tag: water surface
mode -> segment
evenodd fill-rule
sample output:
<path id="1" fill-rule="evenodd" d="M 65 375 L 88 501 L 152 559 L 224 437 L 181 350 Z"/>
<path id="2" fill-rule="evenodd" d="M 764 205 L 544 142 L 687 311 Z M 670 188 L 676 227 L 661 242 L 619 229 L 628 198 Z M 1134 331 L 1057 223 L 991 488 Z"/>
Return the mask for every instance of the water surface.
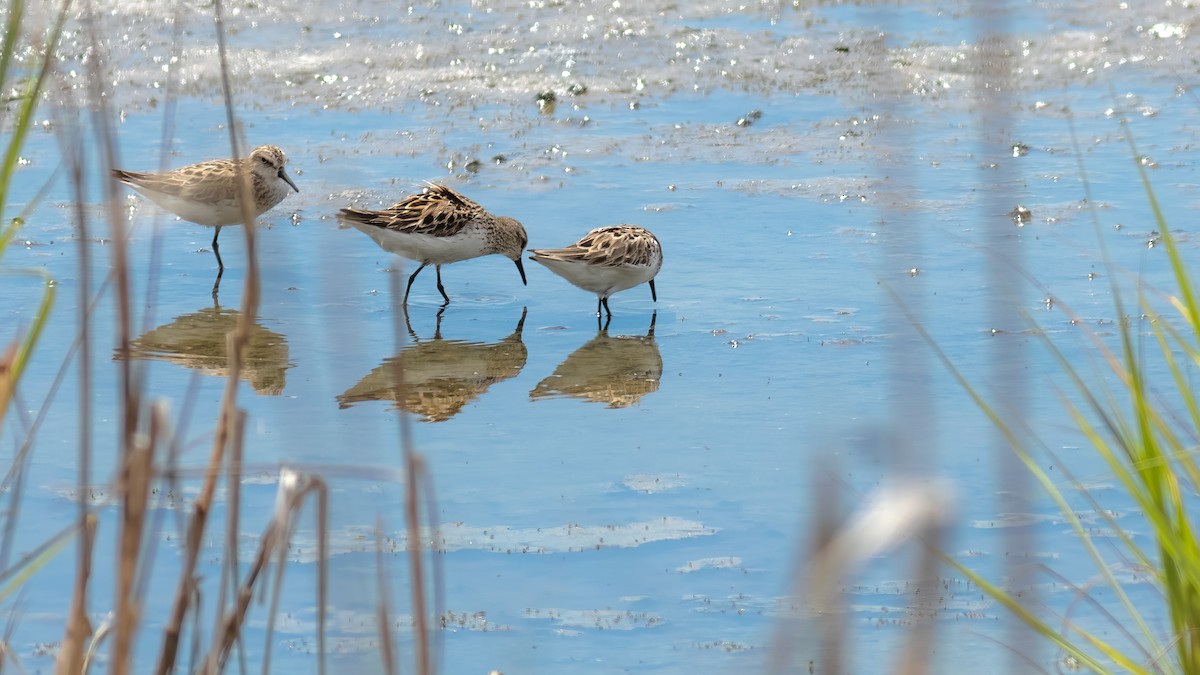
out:
<path id="1" fill-rule="evenodd" d="M 1188 216 L 1198 203 L 1193 151 L 1198 109 L 1188 83 L 1191 9 L 1093 9 L 1066 3 L 1011 4 L 1003 30 L 1015 66 L 996 118 L 983 117 L 981 28 L 968 5 L 863 3 L 819 6 L 639 3 L 457 3 L 407 7 L 361 3 L 236 4 L 229 15 L 235 99 L 248 144 L 279 143 L 300 190 L 260 220 L 262 301 L 238 402 L 248 415 L 242 532 L 259 532 L 275 500 L 277 467 L 283 462 L 322 470 L 333 488 L 332 624 L 339 670 L 376 663 L 374 527 L 380 521 L 399 613 L 407 612 L 397 410 L 407 410 L 435 484 L 445 586 L 444 672 L 721 672 L 762 670 L 774 627 L 793 614 L 789 583 L 817 513 L 816 488 L 833 483 L 848 509 L 898 471 L 951 480 L 958 496 L 947 547 L 997 579 L 1009 572 L 1006 534 L 1016 526 L 1036 536 L 1030 556 L 1077 584 L 1095 574 L 1050 502 L 1034 495 L 1017 511 L 1004 495 L 997 443 L 985 419 L 912 331 L 898 296 L 957 366 L 988 393 L 1020 384 L 1028 424 L 1140 539 L 1145 529 L 1062 411 L 1058 371 L 1027 322 L 990 304 L 1004 291 L 1098 383 L 1104 368 L 1084 329 L 1113 338 L 1116 315 L 1103 253 L 1114 261 L 1128 303 L 1138 280 L 1166 289 L 1172 283 L 1125 135 L 1132 133 L 1166 215 L 1195 259 Z M 446 181 L 495 213 L 521 219 L 534 247 L 563 246 L 599 224 L 636 223 L 657 233 L 666 254 L 655 304 L 644 286 L 613 297 L 611 325 L 597 325 L 594 298 L 531 264 L 527 288 L 500 256 L 446 266 L 442 276 L 453 301 L 444 311 L 428 270 L 414 284 L 406 321 L 396 313 L 395 275 L 413 270 L 334 218 L 341 205 L 385 206 L 428 180 Z M 221 333 L 235 320 L 246 265 L 240 229 L 223 231 L 224 276 L 217 304 L 209 294 L 215 270 L 209 230 L 172 219 L 136 197 L 129 205 L 139 358 L 148 396 L 170 405 L 187 440 L 182 464 L 204 465 L 223 388 Z M 175 91 L 168 95 L 162 64 L 171 58 L 169 11 L 149 3 L 111 6 L 109 47 L 121 163 L 153 169 L 174 95 L 171 167 L 229 152 L 208 16 L 185 9 Z M 914 619 L 935 618 L 937 671 L 1008 658 L 1007 614 L 949 574 L 934 609 L 922 615 L 909 594 L 911 551 L 904 549 L 845 579 L 855 672 L 887 672 Z M 36 411 L 74 337 L 82 245 L 99 261 L 92 289 L 102 281 L 111 248 L 102 229 L 79 242 L 61 178 L 5 259 L 10 267 L 45 267 L 59 283 L 59 301 L 20 398 L 21 408 Z M 69 378 L 40 434 L 19 541 L 30 547 L 74 516 L 78 390 Z M 299 530 L 274 655 L 277 670 L 313 670 L 313 521 Z M 116 465 L 112 304 L 102 296 L 95 333 L 95 476 L 105 482 Z M 50 667 L 33 646 L 58 639 L 67 598 L 30 592 L 14 642 L 28 665 Z M 167 528 L 145 615 L 151 632 L 160 626 L 175 578 L 178 534 Z M 17 200 L 28 199 L 58 164 L 54 123 L 31 139 Z M 29 321 L 37 285 L 9 278 L 0 308 L 10 326 Z M 67 588 L 72 562 L 63 555 L 31 582 L 33 588 Z M 1075 600 L 1062 585 L 1041 584 L 1042 601 L 1061 611 Z M 800 665 L 819 654 L 803 619 L 795 635 Z M 87 203 L 102 228 L 98 167 L 87 183 Z M 392 365 L 407 358 L 410 390 L 399 394 Z M 1028 651 L 1042 668 L 1056 668 L 1053 650 Z M 106 507 L 100 531 L 113 537 L 116 515 Z M 1008 213 L 1020 204 L 1032 217 L 1019 224 Z M 553 109 L 536 104 L 545 91 L 556 93 Z M 96 591 L 93 610 L 107 610 L 106 593 Z"/>

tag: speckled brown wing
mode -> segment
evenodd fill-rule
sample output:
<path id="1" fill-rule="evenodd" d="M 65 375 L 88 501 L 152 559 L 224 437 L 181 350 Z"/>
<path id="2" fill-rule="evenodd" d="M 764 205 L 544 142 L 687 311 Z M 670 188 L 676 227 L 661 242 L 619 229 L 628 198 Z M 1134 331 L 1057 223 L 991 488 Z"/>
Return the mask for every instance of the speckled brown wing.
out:
<path id="1" fill-rule="evenodd" d="M 227 200 L 229 195 L 235 192 L 234 186 L 237 175 L 236 167 L 233 161 L 226 159 L 210 161 L 184 167 L 164 173 L 153 173 L 113 170 L 113 176 L 124 183 L 156 192 L 202 203 L 217 203 Z"/>
<path id="2" fill-rule="evenodd" d="M 537 251 L 541 255 L 566 261 L 577 261 L 600 267 L 618 267 L 624 265 L 649 265 L 656 247 L 653 237 L 641 227 L 619 225 L 598 228 L 591 231 L 575 244 L 562 249 L 543 250 Z"/>
<path id="3" fill-rule="evenodd" d="M 376 226 L 399 232 L 429 235 L 439 237 L 449 237 L 458 233 L 477 215 L 483 213 L 482 207 L 448 187 L 438 184 L 430 184 L 425 191 L 410 196 L 382 211 L 373 211 L 350 208 L 342 209 L 341 214 L 346 218 L 357 222 Z"/>

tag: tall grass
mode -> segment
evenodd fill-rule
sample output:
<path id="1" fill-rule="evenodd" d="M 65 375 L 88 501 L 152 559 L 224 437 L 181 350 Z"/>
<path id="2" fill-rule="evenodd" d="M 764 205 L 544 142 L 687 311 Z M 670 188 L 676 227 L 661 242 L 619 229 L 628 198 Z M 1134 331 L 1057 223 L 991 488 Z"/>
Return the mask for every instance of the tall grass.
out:
<path id="1" fill-rule="evenodd" d="M 5 103 L 0 113 L 0 138 L 6 139 L 0 163 L 0 276 L 25 276 L 41 280 L 40 298 L 27 324 L 11 335 L 0 338 L 0 373 L 0 431 L 4 428 L 7 416 L 18 393 L 18 388 L 53 308 L 56 295 L 55 281 L 44 269 L 16 268 L 4 264 L 4 254 L 48 188 L 48 183 L 14 216 L 11 200 L 13 184 L 23 149 L 44 91 L 55 66 L 54 55 L 63 32 L 67 3 L 63 5 L 54 24 L 37 40 L 26 29 L 29 22 L 26 4 L 21 0 L 13 0 L 9 5 L 3 38 L 0 42 L 0 91 L 18 91 L 19 95 Z M 26 435 L 0 485 L 0 489 L 8 498 L 3 530 L 3 543 L 0 547 L 0 600 L 22 587 L 32 573 L 60 551 L 70 539 L 71 527 L 48 539 L 44 544 L 14 563 L 11 559 L 12 541 L 19 515 L 25 477 L 32 452 L 32 438 L 40 417 L 25 427 Z M 15 67 L 18 52 L 28 47 L 36 54 L 36 59 L 21 71 Z"/>
<path id="2" fill-rule="evenodd" d="M 0 136 L 7 139 L 0 162 L 0 263 L 6 250 L 36 206 L 40 193 L 16 215 L 11 214 L 11 187 L 20 162 L 21 152 L 32 126 L 41 97 L 54 66 L 54 54 L 62 34 L 68 5 L 64 3 L 56 21 L 45 36 L 38 51 L 38 59 L 29 72 L 14 73 L 14 60 L 21 47 L 21 39 L 26 36 L 27 10 L 24 0 L 11 0 L 3 38 L 0 44 L 0 92 L 12 89 L 20 92 L 16 99 L 8 102 L 0 113 Z M 54 281 L 44 270 L 0 267 L 0 271 L 7 275 L 16 274 L 41 278 L 43 288 L 39 304 L 24 335 L 15 338 L 0 353 L 0 428 L 2 428 L 9 405 L 51 310 L 55 295 Z"/>
<path id="3" fill-rule="evenodd" d="M 103 649 L 111 672 L 224 672 L 233 661 L 246 670 L 246 626 L 258 597 L 267 600 L 261 666 L 267 673 L 292 538 L 308 510 L 316 514 L 318 572 L 313 590 L 317 671 L 326 672 L 328 651 L 326 632 L 329 489 L 324 475 L 281 466 L 275 509 L 265 515 L 256 550 L 244 558 L 239 550 L 247 414 L 238 404 L 239 382 L 257 312 L 259 292 L 254 215 L 245 209 L 247 267 L 238 322 L 228 337 L 226 381 L 206 463 L 200 468 L 179 466 L 187 410 L 174 415 L 166 402 L 148 398 L 143 366 L 129 357 L 134 318 L 129 229 L 122 197 L 112 180 L 102 179 L 106 222 L 94 223 L 85 203 L 87 175 L 107 176 L 118 163 L 115 120 L 105 82 L 101 20 L 89 2 L 79 8 L 63 0 L 48 31 L 30 25 L 24 0 L 10 0 L 0 52 L 0 90 L 16 89 L 22 94 L 4 107 L 0 137 L 6 138 L 0 175 L 0 274 L 33 276 L 42 280 L 41 295 L 27 326 L 0 345 L 0 429 L 18 394 L 18 386 L 53 308 L 56 286 L 46 270 L 9 268 L 2 256 L 24 223 L 37 215 L 35 199 L 11 216 L 11 184 L 38 105 L 55 74 L 54 55 L 68 21 L 78 21 L 89 47 L 89 88 L 57 103 L 63 165 L 73 194 L 79 257 L 78 335 L 33 423 L 25 425 L 26 435 L 2 486 L 8 497 L 0 555 L 0 602 L 11 597 L 46 561 L 66 548 L 76 534 L 77 563 L 55 672 L 86 673 Z M 23 480 L 35 445 L 36 431 L 72 361 L 79 359 L 81 436 L 79 442 L 78 512 L 74 523 L 10 564 L 11 542 L 19 520 Z M 109 484 L 110 502 L 97 507 L 89 502 L 93 445 L 91 357 L 94 313 L 102 294 L 110 293 L 116 316 L 103 324 L 116 326 L 118 389 L 117 469 Z M 200 475 L 199 491 L 182 511 L 182 546 L 172 604 L 166 616 L 152 618 L 164 628 L 151 630 L 146 611 L 151 576 L 165 568 L 154 561 L 164 538 L 165 512 L 151 501 L 156 489 L 184 495 L 179 484 L 189 475 Z M 428 558 L 415 543 L 408 550 L 414 584 L 410 587 L 416 636 L 412 671 L 424 675 L 438 669 L 431 611 L 440 611 L 439 593 L 430 601 L 427 588 L 441 585 L 436 566 L 429 581 Z M 405 419 L 401 432 L 407 499 L 404 505 L 409 542 L 419 542 L 434 512 L 432 492 L 422 457 L 413 450 Z M 238 157 L 245 146 L 228 75 L 222 0 L 212 4 L 231 156 Z M 226 521 L 220 582 L 211 597 L 206 594 L 199 567 L 223 485 Z M 381 669 L 399 673 L 399 659 L 393 646 L 391 605 L 382 595 L 378 608 Z M 109 231 L 111 268 L 100 287 L 92 292 L 91 231 Z M 26 43 L 39 43 L 37 63 L 18 72 L 14 65 Z M 114 575 L 111 598 L 94 598 L 97 571 Z M 104 537 L 117 553 L 112 561 L 95 560 L 96 542 Z M 112 512 L 116 527 L 105 532 L 94 510 Z M 157 655 L 153 667 L 146 662 L 147 644 Z M 249 204 L 249 178 L 243 182 L 243 204 Z M 89 617 L 108 615 L 98 626 Z M 380 559 L 379 580 L 387 579 Z M 15 658 L 5 646 L 0 653 Z"/>
<path id="4" fill-rule="evenodd" d="M 1117 321 L 1117 343 L 1114 347 L 1093 331 L 1084 334 L 1116 380 L 1117 389 L 1101 390 L 1042 332 L 1042 340 L 1074 391 L 1061 396 L 1063 406 L 1091 448 L 1136 506 L 1150 543 L 1146 544 L 1119 523 L 1111 510 L 1047 448 L 1038 446 L 1030 429 L 998 408 L 958 370 L 929 334 L 913 322 L 936 353 L 1004 437 L 1041 489 L 1050 497 L 1095 566 L 1102 585 L 1116 599 L 1116 609 L 1105 608 L 1095 598 L 1096 588 L 1074 587 L 1080 601 L 1107 620 L 1106 629 L 1086 629 L 1069 614 L 1048 618 L 1045 609 L 1031 606 L 1015 592 L 984 577 L 961 561 L 947 555 L 945 561 L 1061 651 L 1069 668 L 1104 672 L 1200 674 L 1200 537 L 1195 520 L 1200 471 L 1195 452 L 1200 436 L 1200 403 L 1194 389 L 1194 376 L 1200 363 L 1200 307 L 1184 256 L 1159 205 L 1129 128 L 1124 133 L 1173 276 L 1174 292 L 1157 291 L 1138 282 L 1138 311 L 1144 320 L 1129 316 L 1122 300 L 1120 280 L 1127 278 L 1104 253 Z M 1162 604 L 1135 603 L 1114 568 L 1114 558 L 1142 571 L 1159 590 Z M 1106 536 L 1098 538 L 1095 526 L 1087 526 L 1067 496 L 1072 492 L 1084 496 L 1094 513 L 1107 525 Z M 1040 460 L 1046 454 L 1068 484 L 1059 484 Z M 1085 325 L 1060 298 L 1053 299 L 1079 326 Z M 1134 327 L 1149 325 L 1151 342 L 1145 343 Z M 1078 166 L 1093 202 L 1084 165 Z M 1103 249 L 1099 222 L 1093 213 L 1097 236 Z M 1166 630 L 1157 627 L 1164 616 L 1168 621 Z"/>

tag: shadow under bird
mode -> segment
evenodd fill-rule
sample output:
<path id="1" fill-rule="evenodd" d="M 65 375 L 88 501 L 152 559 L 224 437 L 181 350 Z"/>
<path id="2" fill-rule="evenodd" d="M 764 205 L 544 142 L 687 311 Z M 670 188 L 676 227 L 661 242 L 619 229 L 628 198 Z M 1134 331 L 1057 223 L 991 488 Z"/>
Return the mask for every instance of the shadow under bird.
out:
<path id="1" fill-rule="evenodd" d="M 364 210 L 350 207 L 341 209 L 339 217 L 369 236 L 384 250 L 420 263 L 408 280 L 402 304 L 407 304 L 408 295 L 417 276 L 427 265 L 434 264 L 437 276 L 437 288 L 448 305 L 450 300 L 442 284 L 440 269 L 443 265 L 493 254 L 503 255 L 514 262 L 520 274 L 523 284 L 527 284 L 521 256 L 527 241 L 526 231 L 520 222 L 510 217 L 495 216 L 478 204 L 445 185 L 431 183 L 422 192 L 411 195 L 384 210 Z"/>
<path id="2" fill-rule="evenodd" d="M 276 145 L 263 145 L 253 150 L 249 157 L 236 160 L 218 159 L 203 162 L 160 173 L 139 172 L 114 169 L 111 174 L 116 180 L 131 187 L 161 207 L 188 221 L 217 229 L 211 242 L 219 267 L 218 281 L 224 269 L 218 246 L 219 232 L 223 226 L 245 223 L 241 205 L 243 193 L 238 181 L 241 176 L 249 176 L 249 193 L 253 198 L 252 213 L 257 217 L 279 204 L 291 190 L 300 191 L 285 171 L 286 155 Z"/>
<path id="3" fill-rule="evenodd" d="M 653 302 L 657 300 L 654 278 L 661 268 L 663 260 L 661 245 L 654 235 L 642 227 L 631 225 L 616 225 L 593 229 L 576 243 L 564 248 L 554 249 L 531 249 L 531 260 L 542 264 L 577 287 L 598 295 L 597 316 L 601 314 L 601 307 L 610 318 L 608 299 L 612 294 L 649 282 Z"/>

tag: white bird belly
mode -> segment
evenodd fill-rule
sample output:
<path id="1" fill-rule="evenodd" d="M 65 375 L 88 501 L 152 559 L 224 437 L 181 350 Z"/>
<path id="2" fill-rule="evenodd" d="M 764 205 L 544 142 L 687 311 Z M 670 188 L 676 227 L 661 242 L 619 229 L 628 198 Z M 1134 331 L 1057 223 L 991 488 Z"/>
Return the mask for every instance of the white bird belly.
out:
<path id="1" fill-rule="evenodd" d="M 540 257 L 535 259 L 579 288 L 605 297 L 650 281 L 658 270 L 652 266 L 625 265 L 614 267 L 590 265 L 586 263 L 561 261 L 556 259 Z"/>
<path id="2" fill-rule="evenodd" d="M 417 233 L 393 231 L 373 225 L 351 222 L 358 229 L 369 235 L 381 248 L 404 258 L 429 264 L 442 265 L 479 257 L 484 254 L 486 240 L 483 232 L 474 228 L 468 228 L 451 237 L 441 237 Z"/>

